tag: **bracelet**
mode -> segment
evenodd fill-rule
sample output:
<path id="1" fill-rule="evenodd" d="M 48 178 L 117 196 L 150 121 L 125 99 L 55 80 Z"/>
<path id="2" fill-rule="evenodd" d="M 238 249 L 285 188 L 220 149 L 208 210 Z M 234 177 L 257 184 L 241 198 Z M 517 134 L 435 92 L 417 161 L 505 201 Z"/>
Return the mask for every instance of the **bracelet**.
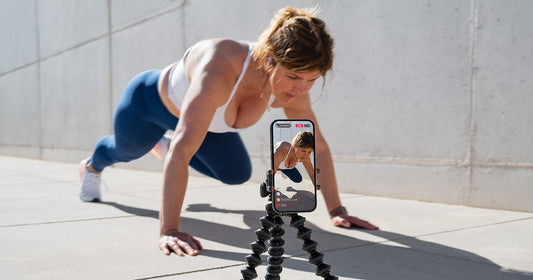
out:
<path id="1" fill-rule="evenodd" d="M 332 218 L 339 215 L 344 214 L 344 215 L 348 214 L 346 208 L 341 205 L 341 206 L 338 207 L 330 211 L 329 212 L 330 218 Z"/>

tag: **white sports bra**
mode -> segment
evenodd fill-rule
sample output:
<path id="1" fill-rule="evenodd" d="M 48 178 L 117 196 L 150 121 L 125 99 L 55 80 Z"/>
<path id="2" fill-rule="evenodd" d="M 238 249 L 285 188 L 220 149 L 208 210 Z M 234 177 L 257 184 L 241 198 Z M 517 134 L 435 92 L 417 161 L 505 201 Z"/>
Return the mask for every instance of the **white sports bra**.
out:
<path id="1" fill-rule="evenodd" d="M 168 88 L 168 97 L 180 111 L 185 97 L 185 96 L 190 85 L 190 81 L 188 80 L 185 69 L 185 59 L 189 51 L 188 49 L 185 53 L 183 58 L 170 70 Z M 255 44 L 250 42 L 249 43 L 249 47 L 248 54 L 243 64 L 242 70 L 234 86 L 230 96 L 227 102 L 216 110 L 210 125 L 208 131 L 217 133 L 234 132 L 238 131 L 238 129 L 228 126 L 225 120 L 225 112 L 227 107 L 235 93 L 251 61 L 251 55 Z M 275 101 L 271 97 L 270 102 Z"/>

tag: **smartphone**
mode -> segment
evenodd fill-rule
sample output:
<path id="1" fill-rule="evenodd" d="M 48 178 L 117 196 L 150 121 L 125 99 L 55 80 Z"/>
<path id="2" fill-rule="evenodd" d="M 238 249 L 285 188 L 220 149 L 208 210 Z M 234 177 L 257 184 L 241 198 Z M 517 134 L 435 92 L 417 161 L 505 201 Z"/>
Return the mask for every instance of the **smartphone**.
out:
<path id="1" fill-rule="evenodd" d="M 272 202 L 274 210 L 280 213 L 310 212 L 315 210 L 317 204 L 316 199 L 316 190 L 315 135 L 314 123 L 310 120 L 286 119 L 281 119 L 273 121 L 270 128 L 271 142 L 270 146 L 271 156 L 272 184 Z"/>

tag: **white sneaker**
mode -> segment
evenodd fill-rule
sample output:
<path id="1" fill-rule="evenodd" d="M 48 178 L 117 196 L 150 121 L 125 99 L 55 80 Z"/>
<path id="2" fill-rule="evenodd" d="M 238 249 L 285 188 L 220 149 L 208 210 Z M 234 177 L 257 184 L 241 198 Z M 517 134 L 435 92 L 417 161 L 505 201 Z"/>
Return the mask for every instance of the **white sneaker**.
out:
<path id="1" fill-rule="evenodd" d="M 164 135 L 160 140 L 153 148 L 150 152 L 150 154 L 159 160 L 165 160 L 167 154 L 169 149 L 169 144 L 171 140 L 170 136 Z"/>
<path id="2" fill-rule="evenodd" d="M 79 171 L 82 185 L 81 186 L 81 191 L 79 195 L 80 199 L 85 202 L 95 202 L 100 201 L 101 197 L 100 185 L 101 183 L 101 174 L 93 172 L 89 172 L 87 168 L 87 163 L 89 159 L 84 159 L 86 160 L 81 161 Z"/>

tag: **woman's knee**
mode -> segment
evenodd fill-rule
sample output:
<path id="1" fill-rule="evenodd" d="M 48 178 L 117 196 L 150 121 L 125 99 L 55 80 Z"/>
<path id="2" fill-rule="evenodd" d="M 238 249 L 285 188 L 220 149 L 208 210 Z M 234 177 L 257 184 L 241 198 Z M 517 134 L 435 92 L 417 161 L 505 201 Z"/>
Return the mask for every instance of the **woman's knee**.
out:
<path id="1" fill-rule="evenodd" d="M 248 181 L 251 177 L 251 168 L 235 168 L 228 172 L 224 172 L 219 176 L 219 180 L 224 183 L 226 184 L 233 185 L 237 185 L 242 184 Z"/>

